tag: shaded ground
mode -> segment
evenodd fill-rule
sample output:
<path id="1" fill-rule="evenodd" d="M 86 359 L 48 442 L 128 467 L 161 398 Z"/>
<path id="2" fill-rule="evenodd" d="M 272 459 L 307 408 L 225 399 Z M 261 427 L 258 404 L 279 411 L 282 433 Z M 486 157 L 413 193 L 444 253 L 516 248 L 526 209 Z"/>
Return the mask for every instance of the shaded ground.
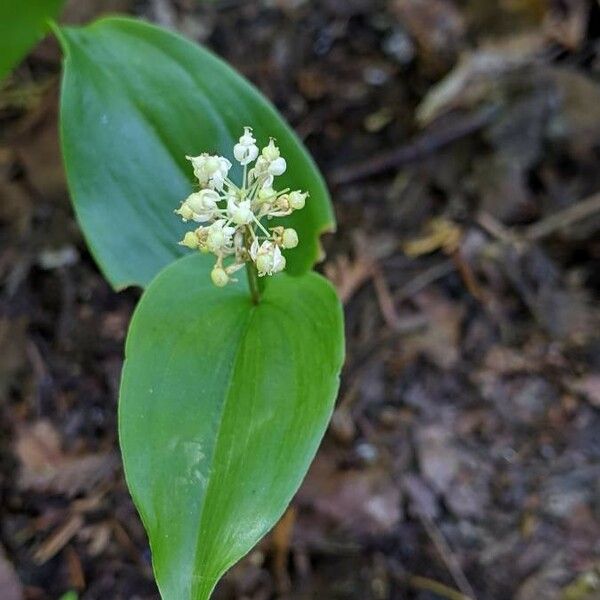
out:
<path id="1" fill-rule="evenodd" d="M 495 2 L 428 0 L 377 2 L 356 0 L 241 2 L 91 0 L 72 3 L 66 17 L 82 21 L 104 10 L 126 10 L 180 30 L 214 48 L 271 97 L 307 143 L 330 183 L 340 232 L 326 240 L 328 257 L 322 269 L 336 283 L 346 305 L 348 355 L 338 407 L 324 444 L 292 508 L 270 536 L 224 579 L 218 599 L 372 599 L 589 600 L 600 598 L 600 351 L 598 302 L 600 246 L 600 114 L 599 9 L 596 2 L 513 0 Z M 0 547 L 0 599 L 47 600 L 75 588 L 84 599 L 156 599 L 145 535 L 123 484 L 116 437 L 116 401 L 125 332 L 138 292 L 112 293 L 90 259 L 70 209 L 57 144 L 58 54 L 53 42 L 45 41 L 0 93 L 0 344 Z"/>

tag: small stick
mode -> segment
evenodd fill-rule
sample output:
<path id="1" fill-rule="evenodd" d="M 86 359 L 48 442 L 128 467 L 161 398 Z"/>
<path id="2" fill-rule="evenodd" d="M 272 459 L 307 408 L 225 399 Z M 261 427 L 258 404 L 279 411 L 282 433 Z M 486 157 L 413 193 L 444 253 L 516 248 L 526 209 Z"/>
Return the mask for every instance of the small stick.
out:
<path id="1" fill-rule="evenodd" d="M 415 588 L 432 592 L 441 597 L 446 598 L 449 600 L 473 600 L 470 597 L 439 582 L 423 576 L 411 575 L 408 579 L 408 584 Z"/>
<path id="2" fill-rule="evenodd" d="M 427 131 L 417 136 L 410 142 L 396 149 L 378 154 L 368 160 L 362 160 L 358 163 L 343 166 L 333 171 L 329 179 L 334 184 L 345 184 L 360 180 L 403 165 L 417 161 L 433 154 L 451 143 L 469 135 L 482 128 L 490 122 L 497 112 L 497 106 L 486 106 L 474 113 L 458 119 L 450 125 L 438 125 L 435 130 Z"/>
<path id="3" fill-rule="evenodd" d="M 500 241 L 510 245 L 519 242 L 534 242 L 550 235 L 559 229 L 566 227 L 600 212 L 600 193 L 595 194 L 564 209 L 548 216 L 533 224 L 520 230 L 507 227 L 488 213 L 482 211 L 476 216 L 476 221 L 482 229 Z"/>
<path id="4" fill-rule="evenodd" d="M 596 193 L 586 199 L 582 200 L 571 206 L 547 217 L 527 227 L 524 234 L 525 238 L 530 241 L 535 241 L 551 234 L 558 229 L 565 227 L 592 215 L 597 212 L 600 212 L 600 193 Z"/>
<path id="5" fill-rule="evenodd" d="M 452 260 L 449 259 L 432 266 L 421 272 L 396 291 L 395 298 L 397 302 L 408 299 L 435 281 L 444 277 L 455 271 L 456 267 Z"/>
<path id="6" fill-rule="evenodd" d="M 401 321 L 396 311 L 393 298 L 382 271 L 378 264 L 375 264 L 372 270 L 372 277 L 380 309 L 386 323 L 390 328 L 397 331 L 399 329 Z"/>
<path id="7" fill-rule="evenodd" d="M 477 215 L 475 219 L 478 225 L 491 236 L 504 243 L 508 244 L 512 244 L 516 241 L 514 232 L 490 214 L 481 210 Z"/>
<path id="8" fill-rule="evenodd" d="M 433 521 L 425 515 L 419 512 L 418 516 L 425 530 L 432 541 L 436 549 L 446 565 L 447 568 L 459 588 L 466 597 L 471 600 L 476 600 L 475 593 L 448 543 Z"/>

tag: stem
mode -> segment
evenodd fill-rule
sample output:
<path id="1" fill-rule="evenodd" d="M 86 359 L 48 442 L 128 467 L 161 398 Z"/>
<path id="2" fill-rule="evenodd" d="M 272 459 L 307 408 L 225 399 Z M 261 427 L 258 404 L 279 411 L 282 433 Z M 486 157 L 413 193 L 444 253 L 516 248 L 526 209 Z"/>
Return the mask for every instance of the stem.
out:
<path id="1" fill-rule="evenodd" d="M 253 304 L 258 305 L 260 301 L 260 288 L 257 270 L 253 262 L 251 261 L 246 263 L 246 270 L 250 291 L 251 297 Z"/>

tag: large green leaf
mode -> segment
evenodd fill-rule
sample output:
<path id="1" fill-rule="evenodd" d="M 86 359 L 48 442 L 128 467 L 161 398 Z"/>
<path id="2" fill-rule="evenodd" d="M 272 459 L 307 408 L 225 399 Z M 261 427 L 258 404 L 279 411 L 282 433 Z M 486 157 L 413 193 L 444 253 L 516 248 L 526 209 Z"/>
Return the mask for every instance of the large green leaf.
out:
<path id="1" fill-rule="evenodd" d="M 200 255 L 185 258 L 166 268 L 149 286 L 136 309 L 128 335 L 119 409 L 119 431 L 127 481 L 149 535 L 156 577 L 164 600 L 205 600 L 224 571 L 242 556 L 275 524 L 297 489 L 320 442 L 332 412 L 343 355 L 343 323 L 340 303 L 328 281 L 313 272 L 299 277 L 280 275 L 270 280 L 259 306 L 252 305 L 245 281 L 219 290 L 197 272 L 203 268 Z"/>
<path id="2" fill-rule="evenodd" d="M 301 246 L 288 253 L 288 272 L 301 275 L 311 269 L 319 255 L 319 234 L 335 225 L 329 198 L 321 176 L 300 142 L 271 105 L 258 91 L 223 62 L 208 51 L 170 32 L 134 20 L 109 18 L 101 20 L 85 28 L 64 28 L 59 33 L 65 53 L 61 108 L 62 147 L 69 184 L 76 212 L 90 247 L 105 276 L 117 288 L 132 284 L 146 285 L 160 269 L 183 253 L 176 243 L 184 230 L 172 211 L 192 190 L 192 171 L 184 156 L 209 151 L 231 157 L 232 148 L 244 125 L 253 126 L 258 141 L 265 144 L 270 136 L 276 137 L 289 166 L 286 174 L 277 180 L 284 186 L 309 190 L 310 201 L 287 221 L 300 232 Z"/>
<path id="3" fill-rule="evenodd" d="M 12 69 L 45 34 L 47 20 L 54 18 L 59 14 L 64 0 L 0 0 L 0 81 L 4 78 Z"/>

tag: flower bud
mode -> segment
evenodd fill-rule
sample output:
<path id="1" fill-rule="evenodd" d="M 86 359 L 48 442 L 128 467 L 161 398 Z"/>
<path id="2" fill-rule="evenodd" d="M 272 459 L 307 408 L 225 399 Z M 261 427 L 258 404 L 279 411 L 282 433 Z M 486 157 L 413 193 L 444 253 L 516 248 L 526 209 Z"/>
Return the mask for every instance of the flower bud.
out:
<path id="1" fill-rule="evenodd" d="M 224 269 L 216 265 L 211 272 L 211 279 L 214 285 L 218 287 L 224 287 L 229 281 L 229 277 Z"/>
<path id="2" fill-rule="evenodd" d="M 288 228 L 283 231 L 282 240 L 282 244 L 283 248 L 288 249 L 295 248 L 298 244 L 298 236 L 296 231 L 292 228 Z"/>
<path id="3" fill-rule="evenodd" d="M 268 170 L 271 175 L 276 176 L 282 175 L 286 170 L 287 167 L 285 159 L 283 157 L 279 157 L 274 160 L 270 163 Z"/>
<path id="4" fill-rule="evenodd" d="M 294 191 L 289 194 L 289 203 L 291 207 L 295 210 L 301 209 L 305 206 L 305 202 L 307 194 L 298 191 Z"/>
<path id="5" fill-rule="evenodd" d="M 262 149 L 262 155 L 267 161 L 271 162 L 276 160 L 280 157 L 280 153 L 279 149 L 275 144 L 272 138 L 267 146 Z"/>
<path id="6" fill-rule="evenodd" d="M 270 187 L 266 188 L 263 188 L 259 190 L 258 195 L 258 199 L 262 202 L 266 202 L 271 200 L 276 196 L 276 192 Z"/>
<path id="7" fill-rule="evenodd" d="M 247 165 L 256 159 L 258 155 L 258 147 L 255 145 L 247 146 L 240 144 L 235 144 L 233 153 L 236 159 L 243 166 Z"/>

